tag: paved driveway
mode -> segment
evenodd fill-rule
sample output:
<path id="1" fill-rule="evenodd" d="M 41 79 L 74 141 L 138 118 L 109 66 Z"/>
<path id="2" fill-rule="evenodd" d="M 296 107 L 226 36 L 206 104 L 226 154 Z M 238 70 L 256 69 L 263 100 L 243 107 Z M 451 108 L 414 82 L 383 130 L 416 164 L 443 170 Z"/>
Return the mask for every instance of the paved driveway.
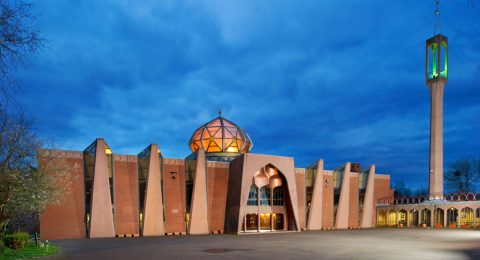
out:
<path id="1" fill-rule="evenodd" d="M 52 259 L 243 259 L 252 258 L 277 259 L 404 259 L 480 259 L 480 230 L 455 230 L 413 229 L 376 229 L 323 231 L 292 233 L 240 235 L 216 235 L 132 238 L 74 240 L 54 241 L 62 247 L 62 254 Z"/>

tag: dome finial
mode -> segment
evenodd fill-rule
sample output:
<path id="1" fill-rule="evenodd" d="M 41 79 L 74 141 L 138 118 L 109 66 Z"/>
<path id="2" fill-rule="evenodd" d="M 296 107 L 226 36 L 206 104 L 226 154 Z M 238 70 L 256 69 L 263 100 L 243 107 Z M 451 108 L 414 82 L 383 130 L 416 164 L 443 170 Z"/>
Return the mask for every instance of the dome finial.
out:
<path id="1" fill-rule="evenodd" d="M 222 113 L 223 115 L 222 110 L 223 109 L 219 109 L 218 115 L 220 116 L 218 117 L 222 117 Z"/>

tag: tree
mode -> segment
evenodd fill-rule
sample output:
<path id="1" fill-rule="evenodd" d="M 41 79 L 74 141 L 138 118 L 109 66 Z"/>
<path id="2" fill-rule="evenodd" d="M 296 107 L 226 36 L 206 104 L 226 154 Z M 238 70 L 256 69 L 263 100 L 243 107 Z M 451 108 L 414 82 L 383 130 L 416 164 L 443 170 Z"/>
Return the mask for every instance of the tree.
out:
<path id="1" fill-rule="evenodd" d="M 444 173 L 446 187 L 453 192 L 463 193 L 466 192 L 471 192 L 475 190 L 475 186 L 477 183 L 480 177 L 478 172 L 476 172 L 480 161 L 474 160 L 459 160 L 452 163 L 448 171 Z"/>
<path id="2" fill-rule="evenodd" d="M 422 196 L 429 195 L 429 190 L 428 188 L 423 186 L 423 187 L 418 188 L 414 191 L 412 192 L 413 196 Z"/>
<path id="3" fill-rule="evenodd" d="M 32 4 L 21 0 L 14 1 L 8 0 L 0 0 L 0 92 L 4 97 L 11 93 L 8 89 L 14 84 L 12 73 L 18 69 L 25 66 L 30 56 L 36 54 L 44 41 L 40 36 L 39 30 L 35 24 L 35 16 L 31 14 Z"/>
<path id="4" fill-rule="evenodd" d="M 76 167 L 68 168 L 63 167 L 65 164 L 60 157 L 49 156 L 48 159 L 42 157 L 38 157 L 37 151 L 42 147 L 43 143 L 32 131 L 32 121 L 28 119 L 23 111 L 11 111 L 4 105 L 0 105 L 0 232 L 0 238 L 4 234 L 9 221 L 27 214 L 37 214 L 45 209 L 48 205 L 61 203 L 64 192 L 67 192 L 72 181 L 69 177 Z M 40 159 L 41 163 L 37 163 Z"/>
<path id="5" fill-rule="evenodd" d="M 411 189 L 407 188 L 403 180 L 397 180 L 394 185 L 393 189 L 395 190 L 395 197 L 405 197 L 412 196 L 412 192 Z"/>

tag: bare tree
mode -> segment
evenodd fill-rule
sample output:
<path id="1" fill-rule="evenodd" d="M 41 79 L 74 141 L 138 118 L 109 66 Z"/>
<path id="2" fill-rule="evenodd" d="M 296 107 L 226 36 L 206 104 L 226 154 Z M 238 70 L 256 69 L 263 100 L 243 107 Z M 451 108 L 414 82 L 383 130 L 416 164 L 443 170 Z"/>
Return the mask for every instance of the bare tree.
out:
<path id="1" fill-rule="evenodd" d="M 417 189 L 412 192 L 412 195 L 415 196 L 421 196 L 428 195 L 429 193 L 429 189 L 426 187 L 421 187 Z"/>
<path id="2" fill-rule="evenodd" d="M 463 193 L 466 192 L 471 192 L 475 190 L 475 186 L 479 180 L 479 176 L 475 169 L 478 167 L 478 160 L 459 160 L 454 162 L 453 162 L 449 170 L 445 172 L 445 183 L 449 189 L 453 192 Z"/>
<path id="3" fill-rule="evenodd" d="M 9 111 L 6 106 L 0 105 L 0 232 L 0 237 L 3 235 L 10 220 L 28 214 L 37 214 L 45 209 L 48 205 L 61 203 L 64 192 L 68 191 L 70 184 L 73 180 L 69 178 L 76 167 L 66 168 L 62 158 L 49 154 L 48 158 L 37 154 L 43 143 L 32 131 L 32 121 L 28 119 L 23 111 Z"/>
<path id="4" fill-rule="evenodd" d="M 412 196 L 412 190 L 409 188 L 407 188 L 403 180 L 397 180 L 394 185 L 393 188 L 395 190 L 394 195 L 395 193 L 395 197 L 405 197 Z"/>
<path id="5" fill-rule="evenodd" d="M 4 97 L 11 93 L 10 89 L 14 86 L 14 78 L 11 74 L 18 69 L 25 66 L 30 57 L 35 54 L 42 45 L 44 40 L 40 37 L 40 33 L 35 23 L 35 16 L 31 14 L 32 4 L 21 0 L 12 1 L 10 0 L 0 0 L 0 90 Z"/>

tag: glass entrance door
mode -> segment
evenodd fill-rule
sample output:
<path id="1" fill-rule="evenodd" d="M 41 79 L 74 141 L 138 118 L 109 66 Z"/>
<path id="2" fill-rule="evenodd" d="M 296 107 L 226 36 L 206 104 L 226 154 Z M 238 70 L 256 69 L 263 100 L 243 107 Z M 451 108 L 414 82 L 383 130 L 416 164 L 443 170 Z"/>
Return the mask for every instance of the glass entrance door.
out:
<path id="1" fill-rule="evenodd" d="M 257 231 L 258 229 L 258 215 L 256 214 L 247 214 L 246 217 L 246 230 L 249 231 Z"/>
<path id="2" fill-rule="evenodd" d="M 272 220 L 274 228 L 274 230 L 283 230 L 284 228 L 284 218 L 283 214 L 273 214 L 272 217 L 273 220 Z"/>
<path id="3" fill-rule="evenodd" d="M 271 214 L 260 214 L 260 229 L 263 230 L 271 230 Z"/>

